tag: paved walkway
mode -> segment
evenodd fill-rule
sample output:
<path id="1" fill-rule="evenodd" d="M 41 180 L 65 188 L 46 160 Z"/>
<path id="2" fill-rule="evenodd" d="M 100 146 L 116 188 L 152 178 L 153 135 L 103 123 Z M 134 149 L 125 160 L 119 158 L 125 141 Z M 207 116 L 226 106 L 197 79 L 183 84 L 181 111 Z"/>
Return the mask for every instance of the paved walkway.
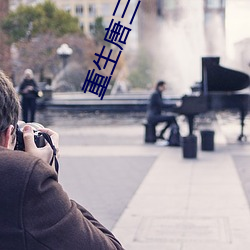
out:
<path id="1" fill-rule="evenodd" d="M 202 152 L 199 147 L 197 159 L 183 159 L 181 148 L 163 147 L 155 145 L 144 145 L 143 140 L 144 132 L 141 125 L 130 125 L 86 126 L 82 127 L 80 121 L 75 129 L 54 126 L 56 130 L 60 133 L 62 138 L 61 157 L 62 167 L 59 178 L 63 186 L 70 196 L 86 206 L 87 200 L 84 192 L 88 187 L 81 184 L 89 178 L 91 189 L 87 192 L 92 196 L 97 193 L 98 186 L 105 189 L 106 197 L 100 192 L 98 203 L 104 203 L 107 199 L 106 208 L 111 218 L 117 217 L 115 225 L 113 221 L 108 225 L 127 250 L 242 250 L 250 249 L 250 216 L 248 203 L 236 168 L 236 158 L 250 157 L 250 143 L 242 144 L 235 142 L 238 132 L 238 123 L 232 124 L 235 122 L 221 123 L 215 127 L 215 152 Z M 125 201 L 124 207 L 119 208 L 121 212 L 113 211 L 109 208 L 115 207 L 119 201 L 119 196 L 126 192 L 130 183 L 135 182 L 134 176 L 139 174 L 140 168 L 135 168 L 136 164 L 144 166 L 146 160 L 149 164 L 140 177 Z M 112 184 L 109 195 L 104 183 L 99 181 L 96 175 L 101 171 L 100 176 L 105 176 L 105 172 L 113 163 L 117 165 L 121 163 L 119 170 L 114 166 L 111 173 L 106 173 L 110 177 L 106 180 Z M 90 170 L 101 164 L 105 165 L 90 175 Z M 78 168 L 73 168 L 74 163 L 79 163 Z M 85 165 L 91 166 L 87 172 Z M 95 199 L 93 207 L 98 205 Z M 113 200 L 106 196 L 114 196 Z M 134 167 L 135 171 L 127 170 Z M 79 164 L 84 160 L 86 164 Z M 95 211 L 91 210 L 95 216 Z"/>
<path id="2" fill-rule="evenodd" d="M 236 169 L 232 157 L 233 152 L 244 153 L 249 155 L 249 150 L 242 150 L 242 145 L 233 144 L 233 150 L 228 146 L 227 141 L 219 126 L 216 129 L 216 148 L 215 152 L 205 152 L 199 150 L 197 159 L 183 159 L 180 150 L 168 147 L 159 153 L 156 161 L 117 223 L 113 230 L 114 234 L 120 239 L 126 249 L 131 250 L 202 250 L 243 250 L 250 249 L 250 216 L 248 204 Z M 224 127 L 225 131 L 230 134 L 228 127 Z M 136 153 L 135 148 L 132 152 Z"/>

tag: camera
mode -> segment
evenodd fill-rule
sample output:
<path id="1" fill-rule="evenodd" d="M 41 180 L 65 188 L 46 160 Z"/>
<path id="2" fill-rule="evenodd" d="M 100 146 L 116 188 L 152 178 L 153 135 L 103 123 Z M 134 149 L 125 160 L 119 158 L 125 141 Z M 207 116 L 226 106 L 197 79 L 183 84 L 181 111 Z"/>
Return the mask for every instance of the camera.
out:
<path id="1" fill-rule="evenodd" d="M 23 128 L 26 124 L 32 127 L 32 128 L 34 132 L 34 141 L 37 147 L 40 148 L 45 146 L 45 140 L 42 134 L 38 131 L 36 131 L 40 128 L 44 128 L 43 127 L 41 124 L 37 123 L 26 123 L 22 122 L 24 123 L 20 123 L 17 125 L 16 134 L 16 144 L 14 149 L 16 150 L 25 151 L 25 146 L 23 138 Z"/>

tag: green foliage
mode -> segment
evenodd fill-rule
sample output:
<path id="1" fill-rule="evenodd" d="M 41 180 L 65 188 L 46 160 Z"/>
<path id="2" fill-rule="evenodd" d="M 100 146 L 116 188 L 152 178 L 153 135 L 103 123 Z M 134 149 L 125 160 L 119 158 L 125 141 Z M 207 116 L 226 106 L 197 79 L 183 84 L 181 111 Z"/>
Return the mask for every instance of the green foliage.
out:
<path id="1" fill-rule="evenodd" d="M 103 17 L 97 17 L 95 20 L 94 29 L 92 33 L 94 39 L 97 45 L 103 45 L 110 46 L 110 43 L 108 43 L 104 41 L 104 38 L 106 34 L 105 28 L 103 24 Z"/>
<path id="2" fill-rule="evenodd" d="M 128 77 L 128 79 L 130 83 L 132 88 L 140 88 L 144 89 L 148 87 L 148 84 L 152 82 L 152 66 L 150 58 L 146 51 L 140 51 L 137 56 L 137 61 L 135 66 L 131 71 Z"/>
<path id="3" fill-rule="evenodd" d="M 9 35 L 11 42 L 16 42 L 30 35 L 29 32 L 33 35 L 44 33 L 51 33 L 57 36 L 62 36 L 68 33 L 74 33 L 80 31 L 78 24 L 78 18 L 72 17 L 69 13 L 59 9 L 55 6 L 56 5 L 48 0 L 43 3 L 35 6 L 28 6 L 20 5 L 16 10 L 9 13 L 7 17 L 2 24 L 2 29 Z"/>

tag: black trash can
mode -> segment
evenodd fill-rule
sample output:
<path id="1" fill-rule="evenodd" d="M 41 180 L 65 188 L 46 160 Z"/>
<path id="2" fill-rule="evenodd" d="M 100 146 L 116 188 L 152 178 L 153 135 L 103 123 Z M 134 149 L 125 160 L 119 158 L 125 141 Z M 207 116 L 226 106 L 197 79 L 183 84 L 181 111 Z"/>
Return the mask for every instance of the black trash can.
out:
<path id="1" fill-rule="evenodd" d="M 144 139 L 145 143 L 155 143 L 156 141 L 156 127 L 155 129 L 156 125 L 155 124 L 149 123 L 145 122 L 147 123 L 144 123 L 145 129 L 145 137 Z"/>
<path id="2" fill-rule="evenodd" d="M 215 135 L 214 131 L 210 130 L 204 130 L 200 132 L 201 134 L 201 149 L 204 151 L 214 151 L 214 133 Z"/>
<path id="3" fill-rule="evenodd" d="M 182 137 L 182 143 L 183 157 L 191 159 L 192 158 L 196 158 L 197 156 L 197 137 L 194 135 L 190 135 L 186 137 Z"/>

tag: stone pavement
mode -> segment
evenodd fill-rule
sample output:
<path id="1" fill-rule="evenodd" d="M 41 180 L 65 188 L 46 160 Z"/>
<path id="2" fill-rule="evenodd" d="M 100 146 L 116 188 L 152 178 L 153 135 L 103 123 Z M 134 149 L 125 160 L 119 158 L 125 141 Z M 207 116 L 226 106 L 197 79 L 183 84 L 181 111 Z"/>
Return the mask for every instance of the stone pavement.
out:
<path id="1" fill-rule="evenodd" d="M 232 149 L 227 144 L 227 140 L 224 134 L 230 126 L 216 126 L 216 152 L 198 152 L 198 158 L 193 160 L 182 158 L 179 150 L 175 148 L 167 148 L 159 154 L 153 166 L 127 207 L 120 219 L 113 230 L 114 234 L 120 239 L 126 249 L 133 250 L 143 250 L 147 249 L 168 250 L 200 250 L 244 250 L 250 248 L 250 216 L 248 204 L 236 169 L 233 161 L 232 154 L 249 155 L 249 145 L 245 143 L 244 151 L 241 144 L 234 144 Z"/>
<path id="2" fill-rule="evenodd" d="M 89 187 L 82 185 L 81 180 L 85 175 L 85 183 L 89 178 L 89 184 L 92 188 L 87 191 L 94 195 L 100 186 L 108 196 L 100 192 L 99 202 L 103 203 L 107 200 L 106 209 L 110 208 L 110 217 L 117 217 L 116 221 L 111 221 L 109 225 L 113 232 L 127 250 L 176 250 L 243 250 L 250 249 L 250 216 L 248 203 L 237 171 L 237 167 L 244 157 L 249 157 L 250 147 L 248 143 L 242 144 L 234 141 L 238 134 L 233 123 L 220 123 L 215 128 L 216 133 L 215 138 L 216 147 L 214 152 L 204 152 L 199 149 L 197 159 L 183 159 L 181 148 L 163 147 L 155 145 L 144 145 L 143 140 L 144 131 L 141 125 L 125 125 L 91 126 L 79 127 L 73 130 L 61 127 L 54 127 L 62 135 L 61 158 L 62 167 L 59 178 L 63 186 L 70 195 L 82 204 L 86 204 L 86 200 L 83 195 L 84 189 Z M 100 174 L 98 178 L 90 172 L 97 164 L 104 167 L 96 170 L 95 174 Z M 118 207 L 120 203 L 124 203 L 118 208 L 118 212 L 112 211 L 112 207 Z M 109 176 L 106 183 L 102 183 L 102 179 L 105 175 Z M 91 166 L 87 169 L 82 167 L 83 162 Z M 135 183 L 128 194 L 129 183 Z M 79 166 L 75 169 L 72 164 L 78 162 Z M 107 183 L 113 183 L 107 191 Z M 97 209 L 98 219 L 102 217 Z M 87 208 L 91 207 L 91 201 L 87 204 Z M 245 175 L 242 169 L 240 177 Z M 93 204 L 93 208 L 97 205 L 95 200 Z M 126 193 L 126 199 L 122 196 Z M 134 175 L 138 177 L 135 181 Z M 113 164 L 112 169 L 108 169 Z"/>

